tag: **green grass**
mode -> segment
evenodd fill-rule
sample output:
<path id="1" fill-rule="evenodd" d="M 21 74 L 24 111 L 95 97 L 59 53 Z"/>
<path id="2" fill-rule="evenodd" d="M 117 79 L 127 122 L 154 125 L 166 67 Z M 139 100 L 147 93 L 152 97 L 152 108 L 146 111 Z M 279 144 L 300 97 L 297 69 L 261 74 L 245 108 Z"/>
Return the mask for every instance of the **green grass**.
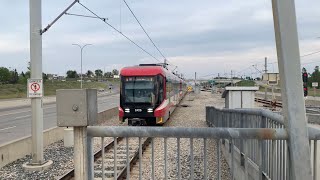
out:
<path id="1" fill-rule="evenodd" d="M 27 88 L 26 84 L 0 84 L 0 99 L 21 98 L 26 98 L 27 96 Z M 80 82 L 74 81 L 64 81 L 66 82 L 58 81 L 48 81 L 44 83 L 44 95 L 47 96 L 55 95 L 57 89 L 80 89 Z M 110 81 L 108 82 L 110 83 L 105 82 L 83 82 L 83 88 L 86 88 L 107 89 L 109 85 L 109 83 L 115 84 L 117 84 L 120 82 L 116 81 L 113 83 L 114 82 Z"/>
<path id="2" fill-rule="evenodd" d="M 236 86 L 255 86 L 255 82 L 250 80 L 245 80 L 241 81 L 237 83 L 236 82 Z"/>

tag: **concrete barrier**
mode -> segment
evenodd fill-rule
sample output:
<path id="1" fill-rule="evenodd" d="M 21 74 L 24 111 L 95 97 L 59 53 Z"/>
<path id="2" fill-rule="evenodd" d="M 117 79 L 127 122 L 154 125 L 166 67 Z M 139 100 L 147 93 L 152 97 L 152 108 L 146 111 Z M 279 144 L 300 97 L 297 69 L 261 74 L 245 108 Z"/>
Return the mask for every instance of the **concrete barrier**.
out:
<path id="1" fill-rule="evenodd" d="M 31 136 L 27 136 L 22 138 L 0 145 L 0 168 L 16 160 L 24 157 L 29 154 L 31 154 L 32 143 Z M 44 135 L 43 137 L 44 143 L 44 147 L 48 146 L 48 145 L 63 139 L 64 137 L 64 129 L 66 128 L 60 127 L 54 127 L 44 131 Z M 113 117 L 118 115 L 118 107 L 114 107 L 105 111 L 99 112 L 98 115 L 98 124 L 101 124 L 107 120 L 111 119 Z"/>
<path id="2" fill-rule="evenodd" d="M 116 107 L 109 109 L 98 113 L 98 119 L 97 124 L 101 124 L 105 122 L 105 121 L 110 119 L 115 116 L 117 116 L 119 111 L 118 108 L 119 107 Z"/>
<path id="3" fill-rule="evenodd" d="M 32 143 L 31 136 L 26 136 L 28 137 L 20 138 L 20 139 L 9 142 L 0 146 L 0 168 L 1 168 L 7 164 L 16 160 L 20 158 L 22 158 L 29 154 L 31 155 L 31 149 Z M 63 130 L 64 128 L 55 127 L 44 131 L 43 136 L 43 142 L 44 146 L 46 146 L 54 142 L 56 142 L 62 139 L 63 139 Z"/>

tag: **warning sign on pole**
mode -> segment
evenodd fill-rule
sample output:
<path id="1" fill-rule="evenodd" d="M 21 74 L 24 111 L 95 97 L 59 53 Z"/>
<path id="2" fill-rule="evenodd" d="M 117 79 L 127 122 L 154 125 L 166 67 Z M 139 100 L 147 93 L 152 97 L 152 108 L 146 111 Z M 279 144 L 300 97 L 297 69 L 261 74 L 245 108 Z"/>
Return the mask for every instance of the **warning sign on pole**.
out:
<path id="1" fill-rule="evenodd" d="M 43 83 L 42 79 L 28 79 L 28 96 L 29 98 L 42 97 L 43 95 Z"/>

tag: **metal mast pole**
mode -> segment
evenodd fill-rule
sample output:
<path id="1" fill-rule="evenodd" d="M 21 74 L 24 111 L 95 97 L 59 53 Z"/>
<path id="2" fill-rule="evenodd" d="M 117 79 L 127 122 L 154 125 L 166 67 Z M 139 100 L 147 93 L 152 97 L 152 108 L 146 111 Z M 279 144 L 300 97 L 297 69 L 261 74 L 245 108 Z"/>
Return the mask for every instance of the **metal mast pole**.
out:
<path id="1" fill-rule="evenodd" d="M 266 74 L 268 70 L 267 69 L 267 57 L 265 57 L 265 72 Z"/>
<path id="2" fill-rule="evenodd" d="M 82 46 L 78 44 L 71 44 L 77 46 L 81 49 L 80 50 L 81 55 L 80 53 L 81 59 L 81 68 L 80 72 L 81 70 L 80 74 L 81 72 L 80 76 L 81 84 L 81 90 L 83 86 L 83 81 L 82 83 L 83 79 L 82 72 L 83 66 L 83 62 L 82 64 L 83 60 L 83 50 L 86 46 L 93 45 L 91 44 L 86 44 Z"/>
<path id="3" fill-rule="evenodd" d="M 281 92 L 283 105 L 283 111 L 285 126 L 289 137 L 288 141 L 290 162 L 290 175 L 289 179 L 296 180 L 304 179 L 307 180 L 312 180 L 311 168 L 310 151 L 308 133 L 306 116 L 305 105 L 303 94 L 302 83 L 300 69 L 301 65 L 300 60 L 298 37 L 296 19 L 295 5 L 294 0 L 272 0 L 273 13 L 275 34 L 281 85 Z"/>
<path id="4" fill-rule="evenodd" d="M 31 79 L 42 79 L 42 41 L 41 30 L 42 26 L 41 7 L 41 0 L 29 0 L 30 12 L 30 50 L 31 72 Z M 32 116 L 32 164 L 44 164 L 43 153 L 43 116 L 42 101 L 42 97 L 35 98 L 31 98 Z"/>
<path id="5" fill-rule="evenodd" d="M 83 50 L 84 46 L 82 47 L 81 48 L 81 72 L 80 76 L 81 82 L 81 90 L 83 86 L 83 81 L 82 70 L 83 64 L 82 66 L 83 56 Z"/>
<path id="6" fill-rule="evenodd" d="M 267 99 L 268 87 L 268 86 L 266 83 L 265 90 L 265 99 Z M 267 76 L 267 57 L 265 57 L 265 73 Z"/>

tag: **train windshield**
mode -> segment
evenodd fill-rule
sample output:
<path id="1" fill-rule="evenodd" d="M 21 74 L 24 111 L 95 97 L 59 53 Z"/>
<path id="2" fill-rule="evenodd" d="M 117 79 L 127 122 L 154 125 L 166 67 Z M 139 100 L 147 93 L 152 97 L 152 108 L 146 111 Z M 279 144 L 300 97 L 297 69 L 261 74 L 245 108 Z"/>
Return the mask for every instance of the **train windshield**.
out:
<path id="1" fill-rule="evenodd" d="M 127 103 L 138 103 L 149 104 L 154 105 L 155 101 L 154 86 L 155 78 L 153 77 L 126 77 L 125 76 L 123 86 L 124 84 L 124 102 Z"/>

